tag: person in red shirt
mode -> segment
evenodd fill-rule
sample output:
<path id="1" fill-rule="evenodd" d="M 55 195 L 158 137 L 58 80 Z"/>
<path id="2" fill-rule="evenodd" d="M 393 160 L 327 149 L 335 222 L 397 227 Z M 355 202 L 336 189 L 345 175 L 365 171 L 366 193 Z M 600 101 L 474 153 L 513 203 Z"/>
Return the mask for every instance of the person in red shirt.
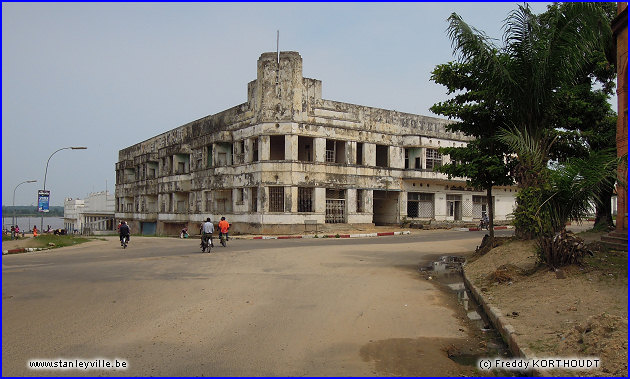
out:
<path id="1" fill-rule="evenodd" d="M 230 241 L 229 240 L 228 230 L 230 225 L 229 224 L 226 220 L 225 217 L 221 217 L 221 220 L 218 225 L 219 229 L 219 239 L 223 233 L 224 235 L 225 233 L 226 241 Z"/>

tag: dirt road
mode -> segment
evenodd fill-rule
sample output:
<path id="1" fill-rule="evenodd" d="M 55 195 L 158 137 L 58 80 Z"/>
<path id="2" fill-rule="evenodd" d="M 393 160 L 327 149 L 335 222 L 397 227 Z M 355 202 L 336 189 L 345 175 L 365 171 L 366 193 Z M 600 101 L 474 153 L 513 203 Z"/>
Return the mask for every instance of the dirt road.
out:
<path id="1" fill-rule="evenodd" d="M 468 330 L 444 294 L 417 274 L 417 266 L 427 255 L 459 253 L 472 250 L 481 239 L 477 233 L 429 231 L 409 236 L 338 240 L 261 241 L 233 240 L 227 248 L 216 248 L 212 254 L 200 254 L 197 241 L 162 238 L 134 238 L 126 251 L 121 250 L 114 239 L 45 252 L 3 256 L 3 375 L 243 376 L 315 376 L 450 375 L 472 374 L 470 367 L 460 366 L 447 358 L 443 351 L 446 346 L 467 341 Z M 130 368 L 116 371 L 32 371 L 26 367 L 30 359 L 76 359 L 124 359 Z"/>

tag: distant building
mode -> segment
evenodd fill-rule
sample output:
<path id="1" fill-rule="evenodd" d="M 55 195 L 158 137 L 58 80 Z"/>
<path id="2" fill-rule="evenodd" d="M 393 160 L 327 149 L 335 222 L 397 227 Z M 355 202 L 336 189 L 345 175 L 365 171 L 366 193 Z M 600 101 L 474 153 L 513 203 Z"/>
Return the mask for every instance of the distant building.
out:
<path id="1" fill-rule="evenodd" d="M 450 178 L 432 169 L 448 162 L 449 158 L 440 154 L 438 147 L 463 146 L 471 139 L 459 132 L 446 131 L 448 120 L 322 99 L 322 81 L 302 77 L 302 58 L 297 52 L 263 53 L 258 60 L 257 79 L 248 84 L 247 102 L 224 111 L 189 123 L 121 150 L 116 167 L 116 218 L 125 220 L 144 234 L 177 234 L 187 225 L 192 232 L 199 231 L 199 224 L 209 216 L 214 222 L 224 215 L 231 222 L 233 231 L 247 233 L 278 233 L 304 231 L 306 224 L 398 224 L 404 222 L 478 222 L 486 208 L 485 192 L 468 188 L 464 178 Z M 516 187 L 498 187 L 494 189 L 495 220 L 506 220 L 514 209 Z"/>
<path id="2" fill-rule="evenodd" d="M 105 234 L 116 230 L 116 225 L 114 220 L 115 210 L 115 197 L 107 191 L 92 193 L 85 199 L 78 199 L 66 198 L 64 202 L 64 227 L 68 233 L 78 232 L 77 233 L 90 235 L 95 234 Z"/>

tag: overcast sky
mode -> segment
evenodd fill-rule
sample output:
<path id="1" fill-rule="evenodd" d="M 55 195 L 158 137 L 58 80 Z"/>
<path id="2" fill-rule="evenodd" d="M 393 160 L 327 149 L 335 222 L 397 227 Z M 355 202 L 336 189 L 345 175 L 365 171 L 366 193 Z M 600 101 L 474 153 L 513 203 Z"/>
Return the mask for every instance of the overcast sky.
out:
<path id="1" fill-rule="evenodd" d="M 51 205 L 63 205 L 64 197 L 84 198 L 90 193 L 107 189 L 114 193 L 115 169 L 119 150 L 202 117 L 216 113 L 247 101 L 247 83 L 256 78 L 257 59 L 263 52 L 276 51 L 276 30 L 280 30 L 280 51 L 298 51 L 303 59 L 303 76 L 321 80 L 324 99 L 432 116 L 429 106 L 446 98 L 445 88 L 428 81 L 434 66 L 454 59 L 446 31 L 448 15 L 456 11 L 468 23 L 496 38 L 501 38 L 503 21 L 517 3 L 332 3 L 99 3 L 10 3 L 2 2 L 2 205 L 12 205 L 14 188 L 24 180 L 38 180 L 18 186 L 15 205 L 37 205 L 37 189 L 42 189 L 47 160 L 55 150 L 70 146 L 87 146 L 88 150 L 64 150 L 55 154 L 49 162 L 45 188 L 51 191 Z M 529 3 L 536 13 L 544 12 L 547 3 Z"/>

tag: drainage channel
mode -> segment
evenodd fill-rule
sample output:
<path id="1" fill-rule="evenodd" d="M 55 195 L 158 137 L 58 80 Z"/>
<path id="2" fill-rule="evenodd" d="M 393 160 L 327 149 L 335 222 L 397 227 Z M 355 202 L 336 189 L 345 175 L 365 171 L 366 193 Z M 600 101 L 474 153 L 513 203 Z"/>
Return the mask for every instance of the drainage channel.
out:
<path id="1" fill-rule="evenodd" d="M 466 262 L 464 256 L 440 256 L 439 259 L 419 265 L 418 270 L 425 279 L 434 281 L 448 293 L 456 296 L 457 302 L 465 314 L 467 323 L 473 330 L 473 335 L 479 339 L 479 344 L 482 348 L 472 353 L 460 352 L 449 354 L 449 358 L 460 365 L 476 366 L 478 359 L 489 357 L 499 357 L 508 358 L 512 356 L 507 345 L 503 341 L 498 331 L 494 328 L 483 310 L 470 294 L 463 281 L 462 269 Z M 494 373 L 506 376 L 519 376 L 523 373 L 511 372 Z"/>

